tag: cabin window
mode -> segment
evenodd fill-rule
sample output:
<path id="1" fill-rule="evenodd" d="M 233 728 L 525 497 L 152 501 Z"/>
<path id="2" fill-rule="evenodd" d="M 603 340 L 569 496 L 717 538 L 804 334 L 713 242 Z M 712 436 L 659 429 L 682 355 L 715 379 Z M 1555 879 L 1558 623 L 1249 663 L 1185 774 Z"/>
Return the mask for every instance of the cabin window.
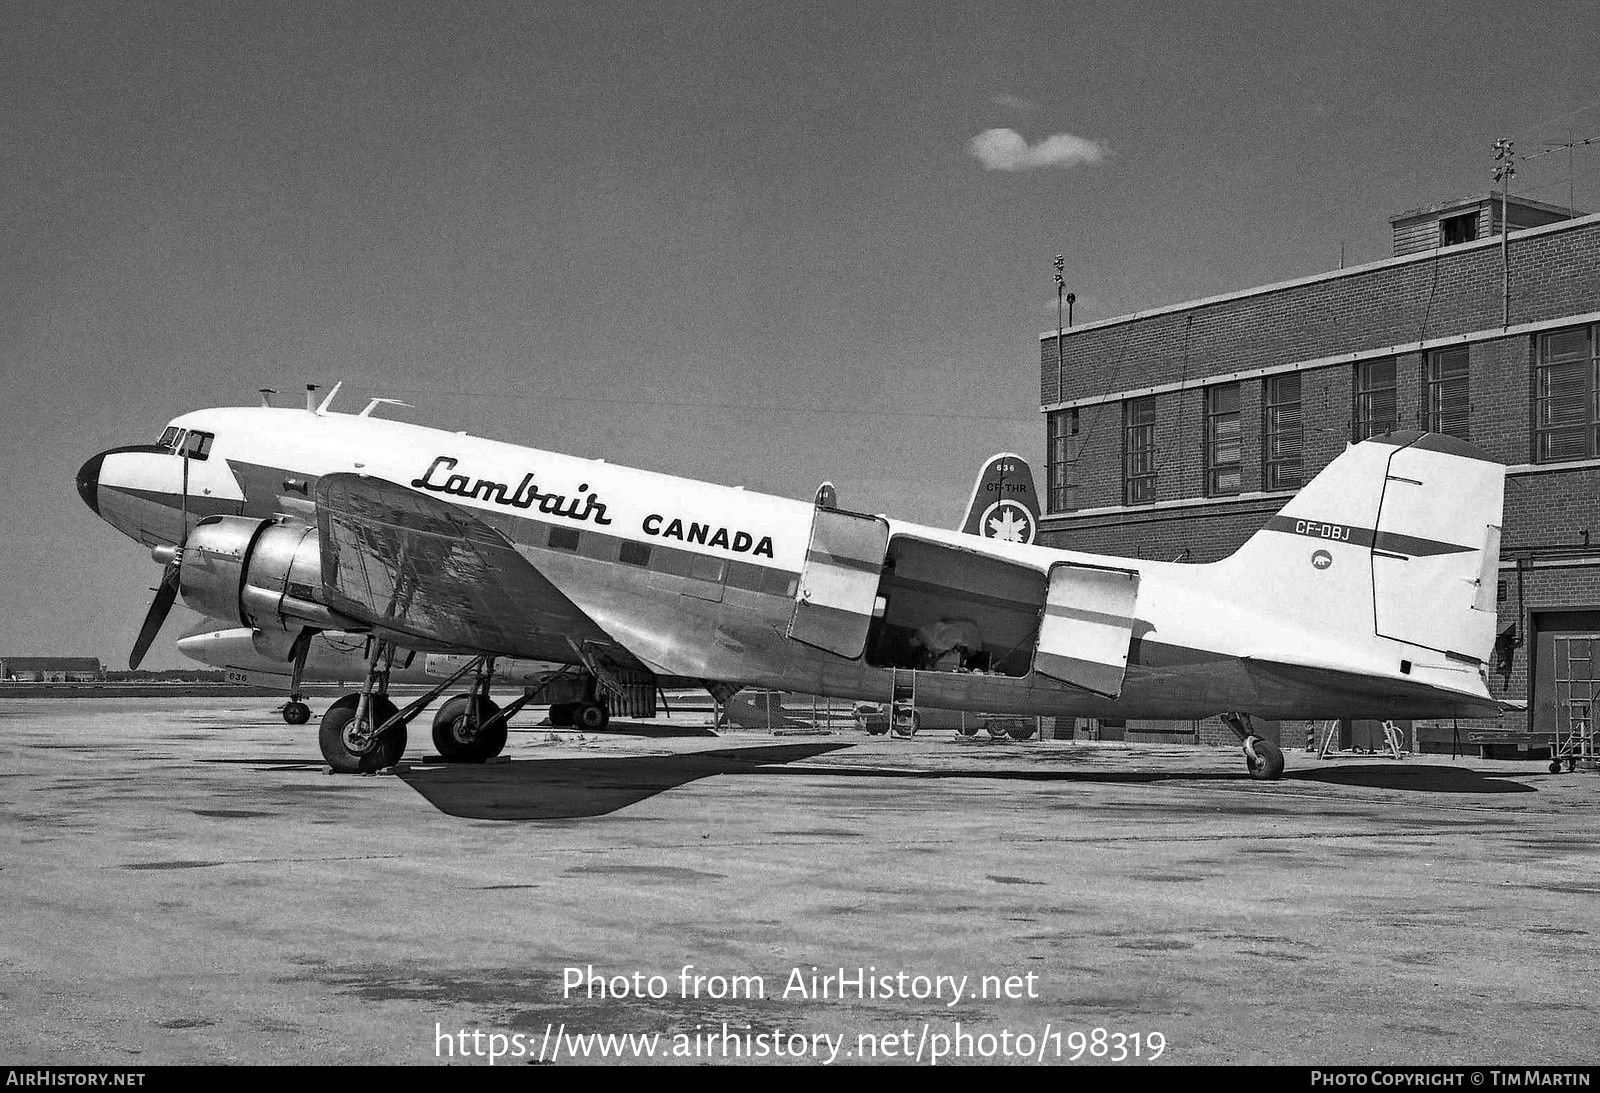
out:
<path id="1" fill-rule="evenodd" d="M 687 577 L 691 571 L 694 555 L 687 551 L 665 546 L 657 546 L 652 551 L 652 569 L 667 575 Z"/>
<path id="2" fill-rule="evenodd" d="M 729 587 L 759 592 L 763 590 L 766 583 L 766 570 L 762 567 L 740 562 L 731 562 L 728 567 L 727 582 Z"/>
<path id="3" fill-rule="evenodd" d="M 724 579 L 725 563 L 723 559 L 705 555 L 695 554 L 693 557 L 689 574 L 690 578 L 715 582 L 720 582 Z"/>
<path id="4" fill-rule="evenodd" d="M 649 544 L 640 543 L 630 540 L 623 540 L 620 546 L 618 559 L 621 563 L 637 566 L 648 567 L 651 556 L 651 548 Z"/>
<path id="5" fill-rule="evenodd" d="M 552 527 L 549 532 L 548 545 L 553 549 L 576 552 L 580 543 L 580 532 L 574 529 L 563 527 Z"/>

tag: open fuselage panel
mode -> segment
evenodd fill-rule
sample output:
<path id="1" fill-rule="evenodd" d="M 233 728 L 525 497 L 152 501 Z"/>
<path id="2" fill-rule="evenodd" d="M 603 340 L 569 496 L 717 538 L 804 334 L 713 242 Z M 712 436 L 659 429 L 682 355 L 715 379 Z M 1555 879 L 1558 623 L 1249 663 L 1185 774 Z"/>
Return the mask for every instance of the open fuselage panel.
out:
<path id="1" fill-rule="evenodd" d="M 865 659 L 870 666 L 944 672 L 976 672 L 1018 677 L 1027 675 L 1032 665 L 1048 578 L 1036 570 L 975 551 L 903 536 L 892 537 L 880 579 Z"/>

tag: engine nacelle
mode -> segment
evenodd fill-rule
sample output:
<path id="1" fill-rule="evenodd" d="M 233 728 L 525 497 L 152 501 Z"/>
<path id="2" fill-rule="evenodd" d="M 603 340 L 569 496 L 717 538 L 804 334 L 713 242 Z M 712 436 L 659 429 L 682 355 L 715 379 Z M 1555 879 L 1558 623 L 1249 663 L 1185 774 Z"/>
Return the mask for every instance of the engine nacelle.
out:
<path id="1" fill-rule="evenodd" d="M 196 525 L 181 553 L 179 589 L 185 605 L 210 617 L 264 630 L 297 631 L 308 625 L 343 630 L 350 622 L 317 601 L 321 586 L 320 536 L 314 527 L 233 516 L 209 517 Z"/>

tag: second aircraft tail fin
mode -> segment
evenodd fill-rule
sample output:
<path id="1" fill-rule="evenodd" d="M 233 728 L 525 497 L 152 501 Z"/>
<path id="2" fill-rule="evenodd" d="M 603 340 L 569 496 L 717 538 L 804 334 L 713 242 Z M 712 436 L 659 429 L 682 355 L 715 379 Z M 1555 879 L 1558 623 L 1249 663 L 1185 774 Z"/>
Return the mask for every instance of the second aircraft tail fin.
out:
<path id="1" fill-rule="evenodd" d="M 1010 453 L 1000 453 L 989 458 L 977 477 L 967 512 L 959 531 L 970 534 L 1027 543 L 1036 541 L 1041 510 L 1030 465 L 1023 457 Z"/>

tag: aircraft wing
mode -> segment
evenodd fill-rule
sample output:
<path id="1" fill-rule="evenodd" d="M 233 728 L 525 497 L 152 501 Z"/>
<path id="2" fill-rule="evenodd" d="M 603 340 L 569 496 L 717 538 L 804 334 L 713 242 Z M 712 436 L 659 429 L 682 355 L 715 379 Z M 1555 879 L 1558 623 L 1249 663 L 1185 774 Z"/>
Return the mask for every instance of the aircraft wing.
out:
<path id="1" fill-rule="evenodd" d="M 329 607 L 375 626 L 460 649 L 533 659 L 552 657 L 572 662 L 575 650 L 602 655 L 618 668 L 643 668 L 640 663 L 523 557 L 505 536 L 465 510 L 387 481 L 353 473 L 324 475 L 316 486 L 323 592 Z"/>

